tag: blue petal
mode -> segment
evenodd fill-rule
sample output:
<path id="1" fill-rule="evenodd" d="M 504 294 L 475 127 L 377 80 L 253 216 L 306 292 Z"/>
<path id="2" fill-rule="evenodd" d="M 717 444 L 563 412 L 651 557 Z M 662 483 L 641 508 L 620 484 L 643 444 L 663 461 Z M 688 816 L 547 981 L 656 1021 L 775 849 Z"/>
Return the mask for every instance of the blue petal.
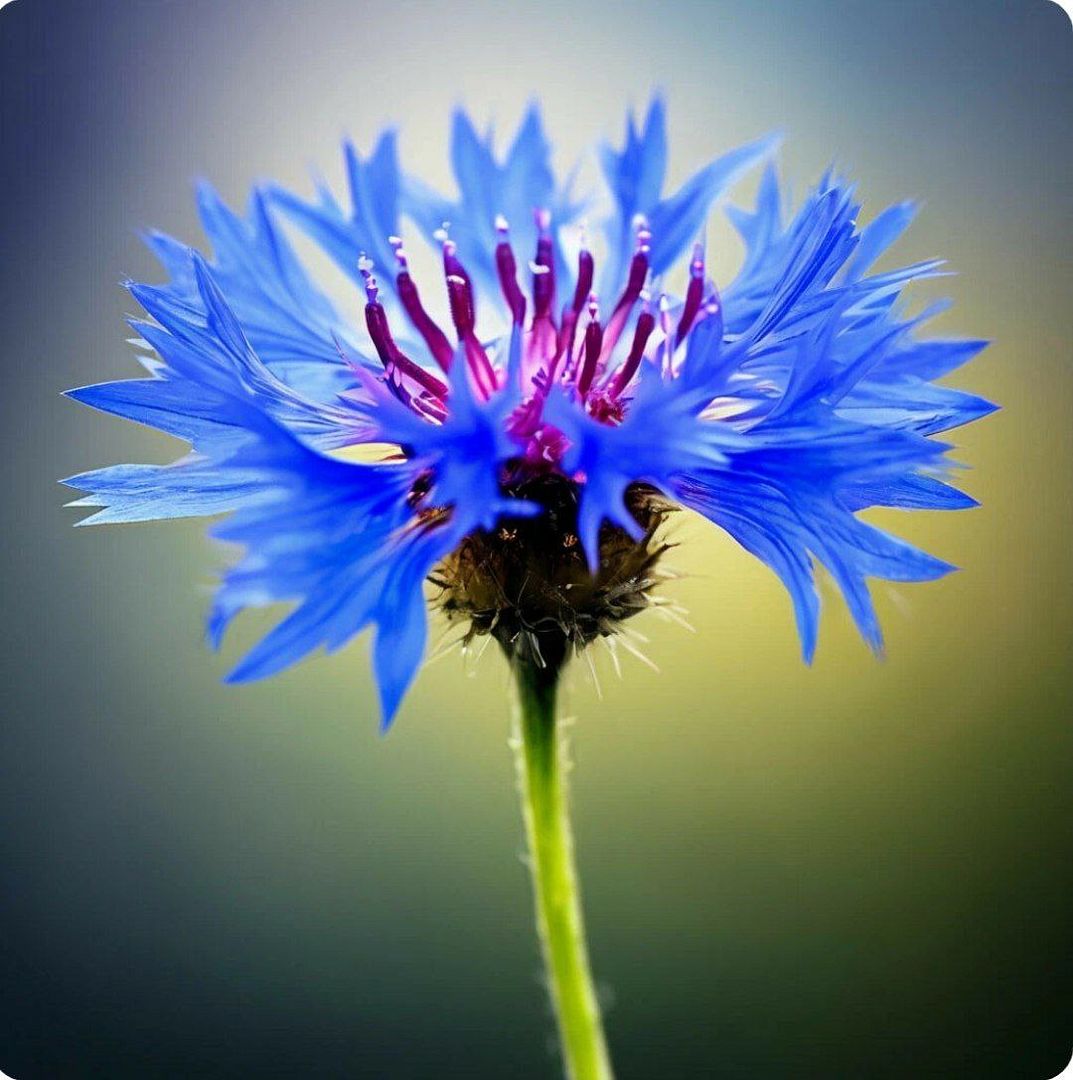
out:
<path id="1" fill-rule="evenodd" d="M 928 381 L 940 378 L 956 370 L 979 354 L 987 345 L 988 341 L 977 339 L 933 339 L 908 343 L 888 356 L 877 374 L 885 378 L 901 375 L 914 376 Z"/>
<path id="2" fill-rule="evenodd" d="M 973 508 L 978 505 L 977 500 L 932 476 L 912 474 L 887 480 L 852 484 L 843 489 L 841 499 L 851 512 L 873 506 L 880 506 L 916 510 L 952 510 Z"/>
<path id="3" fill-rule="evenodd" d="M 685 470 L 724 463 L 730 448 L 741 444 L 741 436 L 724 426 L 698 419 L 700 408 L 694 395 L 682 392 L 684 384 L 662 383 L 655 374 L 642 379 L 625 420 L 615 428 L 591 419 L 559 389 L 549 394 L 543 418 L 561 430 L 571 443 L 562 465 L 568 474 L 583 473 L 584 481 L 579 492 L 579 535 L 591 569 L 595 571 L 599 560 L 599 528 L 606 519 L 639 539 L 643 531 L 625 506 L 624 492 L 631 483 L 642 480 L 672 495 L 673 478 Z"/>
<path id="4" fill-rule="evenodd" d="M 619 216 L 630 222 L 636 213 L 644 213 L 659 203 L 666 172 L 667 155 L 665 103 L 658 95 L 650 101 L 642 132 L 638 134 L 633 113 L 627 115 L 625 144 L 621 152 L 616 152 L 609 144 L 600 147 L 600 161 L 606 179 L 618 204 Z"/>
<path id="5" fill-rule="evenodd" d="M 266 411 L 289 424 L 295 431 L 328 448 L 358 441 L 369 432 L 369 421 L 352 405 L 321 403 L 308 398 L 285 383 L 264 364 L 251 345 L 204 259 L 196 253 L 190 254 L 197 288 L 197 305 L 180 298 L 167 289 L 134 284 L 130 291 L 159 325 L 136 322 L 136 328 L 167 365 L 172 378 L 183 381 L 195 402 L 202 390 L 226 397 L 255 395 Z"/>
<path id="6" fill-rule="evenodd" d="M 405 209 L 430 240 L 445 221 L 450 223 L 450 236 L 457 246 L 459 257 L 483 296 L 495 298 L 495 309 L 500 311 L 498 279 L 494 260 L 496 215 L 503 214 L 509 222 L 513 247 L 522 264 L 535 250 L 537 235 L 532 212 L 539 207 L 551 211 L 557 278 L 564 285 L 570 280 L 558 241 L 559 230 L 576 219 L 581 207 L 573 203 L 566 188 L 557 187 L 550 162 L 551 148 L 544 131 L 538 106 L 531 103 L 503 160 L 497 158 L 492 132 L 482 137 L 465 111 L 456 109 L 452 117 L 450 156 L 460 198 L 453 202 L 441 197 L 419 181 L 407 177 Z"/>
<path id="7" fill-rule="evenodd" d="M 390 292 L 394 287 L 392 270 L 396 260 L 387 239 L 399 232 L 401 184 L 397 155 L 397 139 L 394 130 L 389 130 L 382 135 L 370 157 L 363 161 L 350 139 L 344 142 L 344 154 L 351 206 L 350 213 L 345 213 L 327 188 L 319 187 L 317 204 L 310 204 L 285 189 L 275 186 L 269 188 L 268 197 L 317 242 L 356 284 L 363 285 L 357 262 L 364 252 L 381 268 L 380 281 Z"/>
<path id="8" fill-rule="evenodd" d="M 997 406 L 983 398 L 952 388 L 914 379 L 895 383 L 869 382 L 860 385 L 838 404 L 839 415 L 855 422 L 897 429 L 911 430 L 927 435 L 937 434 L 978 420 L 996 411 Z"/>
<path id="9" fill-rule="evenodd" d="M 427 637 L 427 615 L 423 584 L 433 567 L 461 541 L 460 530 L 455 526 L 421 535 L 412 543 L 408 552 L 394 563 L 385 581 L 378 605 L 380 614 L 373 650 L 373 662 L 381 704 L 381 730 L 386 731 L 393 721 L 401 702 L 413 681 L 423 658 Z"/>
<path id="10" fill-rule="evenodd" d="M 233 436 L 241 437 L 242 431 L 227 421 L 228 397 L 201 386 L 193 393 L 188 381 L 166 378 L 128 379 L 68 390 L 66 396 L 99 410 L 126 418 L 199 445 L 212 441 L 221 441 Z"/>
<path id="11" fill-rule="evenodd" d="M 264 492 L 263 479 L 239 469 L 221 467 L 210 461 L 193 458 L 185 458 L 171 465 L 118 465 L 80 474 L 63 481 L 68 486 L 91 493 L 67 505 L 75 507 L 101 507 L 98 512 L 78 522 L 78 526 L 134 522 L 214 515 L 233 510 L 261 497 Z"/>
<path id="12" fill-rule="evenodd" d="M 770 136 L 736 149 L 710 163 L 691 177 L 675 194 L 665 199 L 661 198 L 666 166 L 665 110 L 661 99 L 655 98 L 650 104 L 643 131 L 638 135 L 632 116 L 628 117 L 625 144 L 621 152 L 607 146 L 601 147 L 601 165 L 616 205 L 616 214 L 607 226 L 610 248 L 608 264 L 604 274 L 604 291 L 612 295 L 620 289 L 634 248 L 633 221 L 638 214 L 648 218 L 652 233 L 650 264 L 654 276 L 666 272 L 699 234 L 713 202 L 750 167 L 772 151 L 778 143 L 777 137 Z"/>
<path id="13" fill-rule="evenodd" d="M 381 696 L 383 725 L 388 726 L 420 665 L 427 633 L 423 581 L 433 566 L 456 545 L 461 536 L 454 525 L 420 526 L 407 498 L 417 471 L 413 466 L 364 466 L 327 459 L 293 441 L 281 429 L 269 424 L 260 442 L 243 450 L 235 460 L 238 465 L 265 471 L 278 486 L 279 494 L 237 514 L 215 530 L 221 538 L 247 546 L 247 555 L 224 579 L 209 626 L 210 637 L 217 644 L 228 621 L 244 607 L 288 600 L 298 604 L 231 672 L 229 681 L 239 682 L 262 678 L 280 671 L 321 647 L 332 653 L 370 624 L 376 628 L 374 662 Z"/>
<path id="14" fill-rule="evenodd" d="M 733 150 L 712 162 L 686 181 L 676 194 L 649 208 L 646 213 L 653 233 L 650 260 L 652 272 L 657 275 L 666 272 L 698 236 L 712 204 L 751 167 L 768 155 L 777 147 L 779 140 L 777 136 L 768 136 Z"/>
<path id="15" fill-rule="evenodd" d="M 790 507 L 775 493 L 757 486 L 744 497 L 719 498 L 706 484 L 682 478 L 676 492 L 683 502 L 722 528 L 748 551 L 770 567 L 783 583 L 791 598 L 804 660 L 811 664 L 817 643 L 820 603 L 807 544 L 801 542 L 801 531 Z"/>
<path id="16" fill-rule="evenodd" d="M 198 189 L 198 203 L 205 231 L 214 249 L 213 275 L 258 356 L 268 367 L 287 366 L 293 378 L 309 371 L 313 362 L 334 372 L 336 384 L 348 389 L 354 385 L 353 375 L 340 357 L 337 341 L 348 342 L 353 353 L 353 333 L 324 296 L 312 285 L 286 240 L 268 214 L 264 194 L 256 190 L 251 197 L 247 220 L 229 210 L 209 184 L 201 183 Z M 163 235 L 153 233 L 146 239 L 172 277 L 169 287 L 153 290 L 163 298 L 170 298 L 178 310 L 201 311 L 203 307 L 191 249 Z M 319 393 L 323 379 L 305 386 L 296 381 L 295 388 L 307 393 L 314 384 Z"/>
<path id="17" fill-rule="evenodd" d="M 847 279 L 853 281 L 859 280 L 869 269 L 872 265 L 910 225 L 918 210 L 917 203 L 907 201 L 887 207 L 867 226 L 862 230 L 857 250 L 847 269 Z"/>

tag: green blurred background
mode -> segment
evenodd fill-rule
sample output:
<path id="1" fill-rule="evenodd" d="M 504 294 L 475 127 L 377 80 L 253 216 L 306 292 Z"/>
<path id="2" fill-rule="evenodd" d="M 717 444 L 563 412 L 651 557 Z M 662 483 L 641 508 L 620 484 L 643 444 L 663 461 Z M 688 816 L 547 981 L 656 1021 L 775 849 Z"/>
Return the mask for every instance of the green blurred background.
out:
<path id="1" fill-rule="evenodd" d="M 275 177 L 308 193 L 307 162 L 340 179 L 338 137 L 346 130 L 367 148 L 384 121 L 400 122 L 405 163 L 445 187 L 448 107 L 460 100 L 508 135 L 529 95 L 540 95 L 562 167 L 599 136 L 620 137 L 623 109 L 662 86 L 671 105 L 671 178 L 677 182 L 718 151 L 772 129 L 786 132 L 783 162 L 799 193 L 834 159 L 858 177 L 867 215 L 908 195 L 926 204 L 896 258 L 947 257 L 960 275 L 915 293 L 956 297 L 942 330 L 991 337 L 995 344 L 954 382 L 1004 404 L 998 415 L 956 435 L 967 486 L 984 507 L 961 515 L 889 516 L 898 531 L 965 569 L 938 584 L 876 588 L 889 643 L 885 662 L 872 659 L 838 603 L 828 603 L 815 667 L 801 666 L 786 596 L 770 574 L 715 531 L 682 519 L 673 564 L 689 576 L 673 587 L 698 632 L 644 617 L 659 676 L 629 660 L 621 683 L 598 656 L 602 699 L 582 669 L 570 678 L 578 839 L 596 972 L 605 990 L 609 1034 L 621 1078 L 1053 1077 L 1073 1045 L 1071 887 L 1071 243 L 1071 27 L 1057 6 L 1043 1 L 989 2 L 580 3 L 114 2 L 18 0 L 0 13 L 3 413 L 5 484 L 0 821 L 0 1069 L 15 1077 L 554 1077 L 557 1066 L 534 940 L 507 736 L 506 672 L 491 651 L 467 673 L 453 656 L 426 669 L 389 738 L 379 737 L 364 642 L 260 685 L 227 689 L 219 677 L 265 624 L 249 618 L 218 658 L 200 642 L 206 592 L 220 560 L 196 522 L 76 531 L 55 478 L 115 461 L 169 459 L 167 440 L 61 400 L 61 388 L 136 373 L 121 318 L 133 306 L 118 282 L 158 274 L 135 231 L 150 224 L 200 242 L 189 182 L 205 174 L 237 201 L 255 178 Z M 739 253 L 729 229 L 712 225 L 717 268 L 724 281 Z"/>

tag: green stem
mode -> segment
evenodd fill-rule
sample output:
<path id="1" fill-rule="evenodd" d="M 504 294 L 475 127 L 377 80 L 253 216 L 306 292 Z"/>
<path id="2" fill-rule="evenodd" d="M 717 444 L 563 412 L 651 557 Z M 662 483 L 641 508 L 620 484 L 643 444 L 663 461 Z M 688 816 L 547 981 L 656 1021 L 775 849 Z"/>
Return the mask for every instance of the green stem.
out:
<path id="1" fill-rule="evenodd" d="M 566 1074 L 572 1080 L 610 1080 L 612 1073 L 588 959 L 567 802 L 564 749 L 557 729 L 556 712 L 557 670 L 537 669 L 531 662 L 514 661 L 518 693 L 518 766 L 537 920 L 547 978 L 556 1015 Z"/>

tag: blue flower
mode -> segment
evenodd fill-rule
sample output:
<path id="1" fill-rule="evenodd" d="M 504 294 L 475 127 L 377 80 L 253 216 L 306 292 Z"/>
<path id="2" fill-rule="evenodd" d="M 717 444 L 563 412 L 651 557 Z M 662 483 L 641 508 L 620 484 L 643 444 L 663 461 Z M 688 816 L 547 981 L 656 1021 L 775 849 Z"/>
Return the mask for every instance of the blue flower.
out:
<path id="1" fill-rule="evenodd" d="M 253 192 L 245 217 L 230 211 L 207 184 L 197 194 L 212 260 L 161 233 L 146 237 L 171 279 L 165 285 L 129 284 L 147 319 L 133 320 L 146 376 L 69 391 L 76 400 L 177 436 L 190 451 L 167 465 L 121 465 L 78 475 L 65 482 L 87 494 L 72 505 L 98 508 L 83 524 L 227 514 L 212 531 L 246 552 L 223 577 L 207 625 L 216 646 L 232 618 L 248 607 L 289 602 L 291 610 L 230 674 L 234 682 L 271 675 L 321 647 L 333 652 L 369 626 L 384 724 L 389 724 L 421 663 L 426 641 L 426 580 L 439 584 L 444 609 L 497 638 L 508 652 L 580 648 L 645 606 L 660 548 L 654 537 L 671 504 L 691 508 L 722 528 L 776 573 L 790 593 L 806 660 L 815 652 L 819 605 L 813 566 L 822 564 L 837 583 L 865 640 L 882 646 L 867 579 L 918 581 L 943 576 L 951 566 L 858 519 L 868 506 L 959 510 L 975 503 L 948 483 L 948 445 L 934 436 L 988 414 L 992 404 L 934 381 L 974 357 L 984 341 L 923 337 L 922 327 L 942 306 L 910 316 L 900 299 L 908 282 L 938 274 L 938 261 L 873 273 L 872 265 L 910 223 L 912 205 L 892 206 L 861 229 L 853 187 L 832 172 L 791 213 L 769 163 L 752 211 L 728 210 L 747 248 L 741 271 L 720 294 L 706 272 L 699 234 L 713 205 L 742 172 L 771 155 L 773 139 L 761 139 L 700 169 L 676 192 L 664 194 L 666 142 L 663 104 L 655 101 L 639 130 L 631 117 L 622 150 L 604 147 L 600 158 L 610 192 L 603 304 L 594 291 L 596 260 L 583 244 L 572 266 L 563 254 L 582 206 L 555 179 L 540 114 L 531 106 L 503 158 L 462 112 L 454 114 L 450 152 L 460 196 L 450 201 L 400 170 L 394 132 L 384 135 L 368 160 L 345 143 L 350 210 L 321 184 L 314 203 L 274 187 Z M 281 228 L 281 217 L 307 232 L 365 292 L 364 326 L 352 325 L 311 282 Z M 414 282 L 401 236 L 406 218 L 440 249 L 450 327 L 434 318 Z M 685 257 L 689 279 L 680 297 L 654 285 Z M 338 452 L 362 445 L 373 457 L 362 463 Z"/>

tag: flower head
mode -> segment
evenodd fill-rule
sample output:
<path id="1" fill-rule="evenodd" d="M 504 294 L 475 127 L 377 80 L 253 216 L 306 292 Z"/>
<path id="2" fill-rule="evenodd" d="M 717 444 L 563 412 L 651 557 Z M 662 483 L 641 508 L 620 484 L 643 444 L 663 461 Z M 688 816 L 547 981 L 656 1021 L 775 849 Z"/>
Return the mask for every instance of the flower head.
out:
<path id="1" fill-rule="evenodd" d="M 508 652 L 555 664 L 643 608 L 658 577 L 661 523 L 675 506 L 689 507 L 719 526 L 774 570 L 790 592 L 806 660 L 814 653 L 818 617 L 814 562 L 833 575 L 863 636 L 877 649 L 882 641 L 866 579 L 926 580 L 952 567 L 857 518 L 867 506 L 954 510 L 974 503 L 946 482 L 948 446 L 932 437 L 991 412 L 988 402 L 933 382 L 972 357 L 984 342 L 923 338 L 919 329 L 939 308 L 910 317 L 898 301 L 907 282 L 936 274 L 938 261 L 873 274 L 870 267 L 910 222 L 911 205 L 892 206 L 860 229 L 853 186 L 829 173 L 794 212 L 785 207 L 773 167 L 763 174 L 754 211 L 730 210 L 747 250 L 739 275 L 720 293 L 707 271 L 701 233 L 711 205 L 742 172 L 770 154 L 773 140 L 761 140 L 710 163 L 671 195 L 664 194 L 664 108 L 656 101 L 639 131 L 630 119 L 624 149 L 603 148 L 601 162 L 612 195 L 603 268 L 574 228 L 582 207 L 554 179 L 540 116 L 532 107 L 503 159 L 460 111 L 454 117 L 450 151 L 461 197 L 450 202 L 399 170 L 394 132 L 384 135 L 366 160 L 345 144 L 350 211 L 322 186 L 313 204 L 277 188 L 256 189 L 243 218 L 203 185 L 198 200 L 213 260 L 160 233 L 147 238 L 171 278 L 167 285 L 129 285 L 148 318 L 134 321 L 148 377 L 74 389 L 72 398 L 185 439 L 191 451 L 170 465 L 117 465 L 71 478 L 97 512 L 81 524 L 229 513 L 212 531 L 246 551 L 224 576 L 209 617 L 209 638 L 216 645 L 233 617 L 247 607 L 290 601 L 295 606 L 230 674 L 235 682 L 273 674 L 322 646 L 332 652 L 370 626 L 384 723 L 389 723 L 421 663 L 426 639 L 425 579 L 432 579 L 447 615 L 468 619 L 468 634 L 493 634 Z M 364 308 L 360 321 L 336 311 L 303 270 L 280 227 L 283 216 L 307 232 L 355 282 Z M 439 250 L 443 281 L 417 283 L 403 238 L 414 228 Z M 662 275 L 688 259 L 688 281 L 681 297 L 662 290 Z M 436 287 L 445 292 L 448 318 L 436 318 L 426 299 Z M 337 452 L 362 445 L 378 450 L 372 460 L 355 461 Z"/>

